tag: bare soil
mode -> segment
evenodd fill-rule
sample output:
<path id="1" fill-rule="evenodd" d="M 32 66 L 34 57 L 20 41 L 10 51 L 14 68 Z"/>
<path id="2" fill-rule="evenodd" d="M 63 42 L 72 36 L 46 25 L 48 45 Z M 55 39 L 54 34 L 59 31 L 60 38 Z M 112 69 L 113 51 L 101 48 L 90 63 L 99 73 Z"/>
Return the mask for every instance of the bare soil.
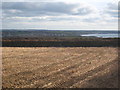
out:
<path id="1" fill-rule="evenodd" d="M 1 47 L 3 51 L 2 52 L 2 68 L 3 66 L 2 70 L 3 74 L 2 79 L 3 88 L 117 88 L 118 86 L 118 50 L 117 48 L 109 47 Z"/>

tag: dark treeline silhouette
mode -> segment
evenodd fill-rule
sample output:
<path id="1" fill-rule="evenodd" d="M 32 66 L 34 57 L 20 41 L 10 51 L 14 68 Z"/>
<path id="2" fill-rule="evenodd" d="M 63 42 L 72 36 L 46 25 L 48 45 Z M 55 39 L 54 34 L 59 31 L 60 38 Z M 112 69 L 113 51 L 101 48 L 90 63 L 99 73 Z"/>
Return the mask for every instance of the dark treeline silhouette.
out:
<path id="1" fill-rule="evenodd" d="M 115 41 L 113 40 L 105 41 L 107 40 L 95 40 L 93 41 L 2 41 L 2 46 L 5 47 L 118 47 L 118 42 L 116 39 Z"/>

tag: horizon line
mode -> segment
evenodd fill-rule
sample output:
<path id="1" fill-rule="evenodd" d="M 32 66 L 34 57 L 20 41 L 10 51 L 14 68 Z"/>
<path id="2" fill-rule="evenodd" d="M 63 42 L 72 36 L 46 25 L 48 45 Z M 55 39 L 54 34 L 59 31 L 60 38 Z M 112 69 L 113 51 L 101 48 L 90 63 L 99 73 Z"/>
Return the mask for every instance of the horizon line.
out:
<path id="1" fill-rule="evenodd" d="M 79 31 L 84 30 L 89 31 L 93 30 L 91 31 L 99 31 L 97 30 L 106 31 L 119 31 L 119 29 L 35 29 L 29 28 L 31 29 L 12 29 L 14 30 L 47 30 L 60 31 Z M 7 29 L 3 28 L 5 29 L 0 29 L 3 30 L 11 30 L 11 29 Z"/>

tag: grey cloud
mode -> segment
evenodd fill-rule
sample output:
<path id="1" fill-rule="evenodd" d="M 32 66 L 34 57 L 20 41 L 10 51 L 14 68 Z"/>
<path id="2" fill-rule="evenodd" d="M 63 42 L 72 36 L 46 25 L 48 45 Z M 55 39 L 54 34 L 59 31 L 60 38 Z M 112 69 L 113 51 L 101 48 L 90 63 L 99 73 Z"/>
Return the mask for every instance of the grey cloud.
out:
<path id="1" fill-rule="evenodd" d="M 118 6 L 117 3 L 108 3 L 108 8 L 112 10 L 118 10 Z"/>
<path id="2" fill-rule="evenodd" d="M 50 21 L 67 21 L 76 20 L 77 22 L 78 18 L 70 17 L 54 17 L 47 19 Z"/>
<path id="3" fill-rule="evenodd" d="M 107 13 L 113 17 L 118 17 L 118 4 L 116 3 L 108 3 L 106 13 Z"/>
<path id="4" fill-rule="evenodd" d="M 2 8 L 3 8 L 3 12 L 6 16 L 7 17 L 11 16 L 12 17 L 16 16 L 25 17 L 41 16 L 50 15 L 48 16 L 64 15 L 64 14 L 71 15 L 86 15 L 93 12 L 91 11 L 93 10 L 89 9 L 89 7 L 85 7 L 85 8 L 81 6 L 78 5 L 80 4 L 69 4 L 61 2 L 51 2 L 53 3 L 47 2 L 38 2 L 40 3 L 36 2 L 38 3 L 28 2 L 4 2 Z M 76 8 L 77 12 L 74 11 Z"/>
<path id="5" fill-rule="evenodd" d="M 83 8 L 79 8 L 77 13 L 74 13 L 74 15 L 86 15 L 91 13 L 92 12 L 94 11 L 88 7 L 81 7 Z"/>
<path id="6" fill-rule="evenodd" d="M 83 19 L 83 22 L 97 22 L 95 21 L 100 20 L 100 18 L 96 18 L 98 17 L 94 18 L 89 18 Z"/>

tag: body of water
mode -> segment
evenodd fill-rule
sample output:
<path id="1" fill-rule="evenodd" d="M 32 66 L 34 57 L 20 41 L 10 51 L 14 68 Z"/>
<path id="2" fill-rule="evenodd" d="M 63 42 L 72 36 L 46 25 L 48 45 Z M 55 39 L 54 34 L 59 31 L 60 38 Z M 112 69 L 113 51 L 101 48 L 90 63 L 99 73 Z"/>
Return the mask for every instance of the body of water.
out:
<path id="1" fill-rule="evenodd" d="M 80 36 L 91 36 L 104 38 L 115 38 L 119 37 L 118 34 L 85 34 Z"/>

